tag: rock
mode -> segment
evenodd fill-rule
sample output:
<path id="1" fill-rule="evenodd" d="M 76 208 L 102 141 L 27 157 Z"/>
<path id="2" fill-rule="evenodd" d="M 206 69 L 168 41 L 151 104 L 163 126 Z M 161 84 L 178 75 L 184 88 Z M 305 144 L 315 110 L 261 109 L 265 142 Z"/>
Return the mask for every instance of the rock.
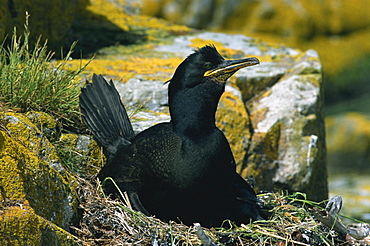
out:
<path id="1" fill-rule="evenodd" d="M 143 102 L 146 108 L 152 111 L 156 111 L 156 112 L 160 111 L 161 107 L 168 106 L 167 96 L 168 84 L 166 84 L 162 81 L 147 81 L 143 79 L 132 78 L 128 80 L 125 84 L 119 83 L 116 87 L 120 94 L 125 96 L 124 97 L 121 96 L 122 100 L 124 100 L 126 106 L 132 107 L 134 106 L 139 107 L 135 102 Z"/>
<path id="2" fill-rule="evenodd" d="M 75 245 L 75 239 L 71 234 L 42 217 L 36 214 L 34 210 L 26 204 L 8 204 L 5 202 L 6 207 L 1 207 L 0 240 L 1 245 Z"/>
<path id="3" fill-rule="evenodd" d="M 176 37 L 173 41 L 166 44 L 158 44 L 154 46 L 156 52 L 155 59 L 165 59 L 170 56 L 174 56 L 183 58 L 192 52 L 192 47 L 200 47 L 206 44 L 213 43 L 226 58 L 235 58 L 249 56 L 257 56 L 262 64 L 241 70 L 232 77 L 220 102 L 217 114 L 217 124 L 225 133 L 229 141 L 237 163 L 237 169 L 245 178 L 252 177 L 256 179 L 256 189 L 261 190 L 286 189 L 292 191 L 299 191 L 307 193 L 309 199 L 319 201 L 327 198 L 327 185 L 325 137 L 324 130 L 321 73 L 321 66 L 317 53 L 311 49 L 305 52 L 281 46 L 271 46 L 242 35 L 228 35 L 220 33 L 203 32 L 193 35 Z M 167 87 L 149 76 L 145 78 L 135 71 L 131 70 L 131 78 L 127 83 L 118 85 L 121 96 L 128 108 L 137 105 L 142 105 L 139 118 L 145 118 L 150 116 L 150 121 L 146 121 L 145 125 L 137 128 L 138 121 L 134 121 L 134 128 L 139 131 L 160 122 L 168 120 L 167 95 Z M 172 76 L 173 70 L 168 72 L 168 79 Z M 166 67 L 162 71 L 169 71 Z"/>
<path id="4" fill-rule="evenodd" d="M 318 201 L 325 199 L 327 195 L 327 181 L 325 147 L 325 133 L 324 128 L 321 74 L 321 66 L 316 52 L 310 50 L 296 56 L 287 57 L 282 61 L 265 64 L 271 69 L 274 65 L 280 67 L 275 71 L 276 75 L 267 80 L 264 75 L 260 76 L 258 72 L 249 73 L 244 69 L 236 78 L 236 84 L 243 88 L 248 88 L 248 79 L 254 85 L 260 81 L 263 85 L 251 87 L 256 90 L 251 93 L 244 93 L 247 110 L 249 112 L 254 133 L 251 139 L 251 147 L 243 165 L 242 172 L 243 177 L 251 173 L 256 180 L 257 187 L 261 190 L 269 190 L 273 187 L 305 192 L 310 199 Z M 265 65 L 262 62 L 260 67 L 253 67 L 252 70 L 258 70 Z M 262 68 L 262 72 L 270 69 Z M 285 70 L 284 75 L 280 74 Z"/>
<path id="5" fill-rule="evenodd" d="M 71 133 L 61 133 L 59 140 L 56 144 L 58 145 L 59 156 L 64 159 L 65 165 L 68 165 L 69 169 L 76 173 L 81 174 L 95 175 L 99 172 L 101 167 L 106 163 L 106 159 L 104 154 L 102 150 L 94 140 L 92 136 L 83 135 L 79 135 Z"/>
<path id="6" fill-rule="evenodd" d="M 78 205 L 78 199 L 75 190 L 76 183 L 72 175 L 64 169 L 56 152 L 54 147 L 40 130 L 23 114 L 8 112 L 1 116 L 2 127 L 0 133 L 0 187 L 2 199 L 6 205 L 2 208 L 5 212 L 0 214 L 1 219 L 0 222 L 2 230 L 12 229 L 14 235 L 8 234 L 20 241 L 24 240 L 32 233 L 32 240 L 39 240 L 47 242 L 64 241 L 70 241 L 70 235 L 63 231 L 69 229 L 70 224 L 76 222 L 78 217 L 77 207 Z M 47 122 L 51 123 L 51 127 L 54 127 L 53 120 L 42 113 L 33 113 L 31 118 L 35 119 L 34 115 L 42 115 L 39 119 L 47 119 L 39 124 L 47 126 Z M 59 233 L 53 229 L 51 234 L 47 232 L 52 228 L 58 228 Z M 16 202 L 12 205 L 6 206 L 7 202 Z M 36 229 L 28 232 L 27 228 Z M 25 225 L 31 222 L 35 224 L 29 225 Z"/>
<path id="7" fill-rule="evenodd" d="M 162 17 L 174 23 L 183 24 L 196 28 L 208 29 L 212 28 L 221 29 L 225 28 L 270 33 L 280 36 L 288 36 L 294 38 L 307 39 L 317 35 L 338 35 L 355 31 L 369 26 L 370 22 L 366 2 L 359 0 L 338 3 L 333 0 L 314 2 L 306 0 L 301 0 L 293 2 L 287 2 L 282 0 L 234 1 L 232 5 L 228 0 L 220 1 L 198 1 L 194 0 L 185 2 L 171 1 L 145 0 L 141 6 L 142 13 Z M 358 16 L 352 15 L 357 12 Z"/>
<path id="8" fill-rule="evenodd" d="M 223 94 L 217 109 L 216 116 L 217 120 L 216 124 L 224 133 L 229 142 L 232 147 L 232 151 L 237 165 L 237 172 L 241 172 L 242 164 L 246 156 L 247 151 L 250 145 L 250 141 L 252 133 L 252 130 L 249 116 L 243 102 L 239 92 L 235 87 L 227 86 L 224 94 Z"/>

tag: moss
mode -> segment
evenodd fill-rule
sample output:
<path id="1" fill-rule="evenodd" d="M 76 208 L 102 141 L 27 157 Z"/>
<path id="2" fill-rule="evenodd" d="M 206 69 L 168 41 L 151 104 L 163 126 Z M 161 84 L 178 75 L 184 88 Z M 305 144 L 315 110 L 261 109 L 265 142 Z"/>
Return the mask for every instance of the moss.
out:
<path id="1" fill-rule="evenodd" d="M 0 216 L 1 217 L 0 224 L 0 244 L 3 245 L 70 245 L 75 245 L 74 239 L 72 235 L 50 222 L 35 214 L 33 210 L 26 205 L 21 206 L 14 206 L 6 207 L 2 212 Z"/>

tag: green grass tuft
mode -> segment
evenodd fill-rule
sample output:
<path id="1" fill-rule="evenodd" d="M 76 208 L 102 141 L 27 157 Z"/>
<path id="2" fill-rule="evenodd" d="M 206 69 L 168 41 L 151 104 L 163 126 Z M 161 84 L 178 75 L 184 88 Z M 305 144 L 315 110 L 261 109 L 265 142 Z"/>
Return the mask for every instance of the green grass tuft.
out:
<path id="1" fill-rule="evenodd" d="M 70 49 L 64 59 L 60 61 L 52 61 L 54 53 L 48 50 L 47 41 L 41 44 L 41 35 L 31 50 L 29 39 L 30 33 L 28 27 L 28 16 L 26 16 L 24 35 L 17 37 L 15 28 L 8 47 L 4 47 L 5 39 L 0 49 L 0 104 L 6 108 L 22 112 L 33 110 L 36 111 L 42 111 L 50 114 L 68 125 L 72 125 L 79 120 L 79 107 L 78 98 L 80 91 L 81 84 L 78 76 L 88 64 L 88 63 L 76 70 L 70 70 L 66 65 L 76 43 L 73 43 Z"/>

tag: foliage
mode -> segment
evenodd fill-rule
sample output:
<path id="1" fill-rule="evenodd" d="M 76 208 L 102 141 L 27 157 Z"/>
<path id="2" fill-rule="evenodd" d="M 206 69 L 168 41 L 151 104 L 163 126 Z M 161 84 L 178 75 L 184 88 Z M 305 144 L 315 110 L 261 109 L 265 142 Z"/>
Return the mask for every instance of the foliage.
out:
<path id="1" fill-rule="evenodd" d="M 47 42 L 41 43 L 41 35 L 37 40 L 34 48 L 30 48 L 28 22 L 28 17 L 27 15 L 23 37 L 17 37 L 15 28 L 11 38 L 9 47 L 4 47 L 5 39 L 0 49 L 0 101 L 2 105 L 13 110 L 24 112 L 31 110 L 42 111 L 50 114 L 61 120 L 65 123 L 71 125 L 79 119 L 79 111 L 78 98 L 80 90 L 80 84 L 78 76 L 88 64 L 89 62 L 75 70 L 67 70 L 66 63 L 69 59 L 74 47 L 76 43 L 73 43 L 65 58 L 58 62 L 52 60 L 54 53 L 48 51 Z"/>

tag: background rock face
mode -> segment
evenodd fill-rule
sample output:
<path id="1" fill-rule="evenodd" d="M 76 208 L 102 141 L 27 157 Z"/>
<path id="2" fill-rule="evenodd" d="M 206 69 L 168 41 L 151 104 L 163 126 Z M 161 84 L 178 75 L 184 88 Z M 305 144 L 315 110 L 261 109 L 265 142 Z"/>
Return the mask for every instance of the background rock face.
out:
<path id="1" fill-rule="evenodd" d="M 55 50 L 59 50 L 59 47 L 64 45 L 64 42 L 72 24 L 75 19 L 77 14 L 85 7 L 89 0 L 35 0 L 0 0 L 0 40 L 2 40 L 5 36 L 10 34 L 16 26 L 18 34 L 22 34 L 26 16 L 26 11 L 31 17 L 29 22 L 32 33 L 31 40 L 33 40 L 41 34 L 43 39 L 48 39 L 51 47 Z"/>
<path id="2" fill-rule="evenodd" d="M 368 8 L 370 2 L 366 0 L 345 1 L 329 0 L 319 1 L 299 0 L 295 1 L 273 0 L 225 0 L 217 1 L 213 0 L 201 1 L 174 1 L 141 0 L 142 13 L 162 17 L 174 23 L 184 24 L 196 28 L 241 33 L 273 42 L 283 43 L 304 49 L 311 48 L 317 49 L 323 58 L 327 72 L 331 74 L 337 73 L 348 64 L 348 60 L 370 53 L 370 44 L 364 44 L 360 47 L 352 46 L 363 42 L 370 37 L 370 19 Z M 346 54 L 348 50 L 343 50 L 344 46 L 351 49 L 351 54 Z"/>

